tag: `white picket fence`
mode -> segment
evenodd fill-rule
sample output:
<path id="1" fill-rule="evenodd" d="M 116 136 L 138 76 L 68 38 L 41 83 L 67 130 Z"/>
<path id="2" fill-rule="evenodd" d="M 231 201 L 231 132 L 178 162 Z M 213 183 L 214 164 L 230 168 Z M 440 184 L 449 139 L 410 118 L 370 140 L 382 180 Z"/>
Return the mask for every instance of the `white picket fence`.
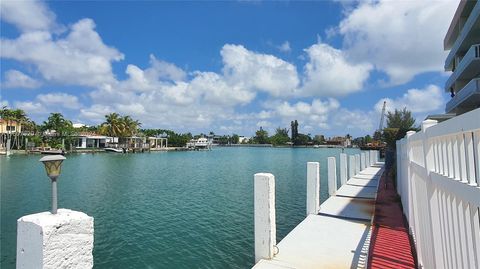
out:
<path id="1" fill-rule="evenodd" d="M 401 197 L 404 213 L 409 221 L 409 228 L 414 240 L 417 252 L 419 267 L 424 268 L 480 268 L 480 219 L 479 215 L 480 197 L 480 108 L 441 123 L 431 120 L 424 121 L 420 133 L 409 132 L 406 137 L 397 142 L 397 176 L 398 192 Z"/>

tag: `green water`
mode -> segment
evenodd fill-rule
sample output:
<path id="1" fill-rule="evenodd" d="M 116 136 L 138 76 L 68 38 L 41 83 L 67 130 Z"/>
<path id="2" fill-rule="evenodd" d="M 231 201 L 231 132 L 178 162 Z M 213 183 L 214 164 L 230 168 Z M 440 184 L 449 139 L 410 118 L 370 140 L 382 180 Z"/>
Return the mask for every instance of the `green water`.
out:
<path id="1" fill-rule="evenodd" d="M 277 239 L 281 239 L 305 217 L 305 182 L 307 161 L 319 161 L 321 166 L 321 201 L 327 198 L 326 156 L 339 156 L 341 149 L 263 148 L 215 148 L 211 151 L 189 152 L 164 152 L 137 154 L 78 154 L 68 155 L 58 184 L 59 194 L 59 208 L 67 208 L 84 212 L 95 218 L 94 268 L 250 268 L 254 263 L 253 198 L 253 174 L 259 172 L 271 172 L 276 178 Z M 42 164 L 38 162 L 40 155 L 0 157 L 1 181 L 1 269 L 15 268 L 16 242 L 16 221 L 20 216 L 50 210 L 50 185 Z M 346 149 L 348 154 L 359 150 Z"/>

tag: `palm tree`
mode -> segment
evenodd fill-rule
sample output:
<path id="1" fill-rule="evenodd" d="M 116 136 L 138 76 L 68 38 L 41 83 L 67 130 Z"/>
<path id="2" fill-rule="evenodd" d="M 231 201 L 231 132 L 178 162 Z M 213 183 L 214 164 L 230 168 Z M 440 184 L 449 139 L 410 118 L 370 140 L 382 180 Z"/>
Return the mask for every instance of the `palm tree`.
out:
<path id="1" fill-rule="evenodd" d="M 16 127 L 22 126 L 28 119 L 25 112 L 23 110 L 19 109 L 14 109 L 16 110 L 12 110 L 11 113 L 13 119 L 16 123 Z M 16 148 L 19 149 L 20 144 L 19 146 L 20 141 L 19 137 L 20 133 L 19 132 L 19 128 L 15 128 L 15 132 L 14 137 Z"/>
<path id="2" fill-rule="evenodd" d="M 107 115 L 105 115 L 105 121 L 100 129 L 103 134 L 114 137 L 120 137 L 121 135 L 122 129 L 122 125 L 120 117 L 117 113 L 111 113 Z"/>

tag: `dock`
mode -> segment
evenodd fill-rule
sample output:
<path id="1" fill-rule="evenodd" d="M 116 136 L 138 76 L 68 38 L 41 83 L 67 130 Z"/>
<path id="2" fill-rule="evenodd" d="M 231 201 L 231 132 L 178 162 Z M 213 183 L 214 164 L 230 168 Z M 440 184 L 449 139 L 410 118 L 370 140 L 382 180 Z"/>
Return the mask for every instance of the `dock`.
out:
<path id="1" fill-rule="evenodd" d="M 335 182 L 331 184 L 335 190 L 328 190 L 331 196 L 319 206 L 318 214 L 310 214 L 274 247 L 275 251 L 273 257 L 260 259 L 253 268 L 257 269 L 300 268 L 367 268 L 368 255 L 370 246 L 370 239 L 372 231 L 372 222 L 375 211 L 375 201 L 381 177 L 384 171 L 384 163 L 375 161 L 370 164 L 362 164 L 362 170 L 358 171 L 337 189 L 335 185 L 337 181 L 336 174 L 331 176 Z M 307 213 L 308 211 L 308 179 L 309 173 L 307 169 Z M 335 167 L 335 159 L 332 166 Z"/>

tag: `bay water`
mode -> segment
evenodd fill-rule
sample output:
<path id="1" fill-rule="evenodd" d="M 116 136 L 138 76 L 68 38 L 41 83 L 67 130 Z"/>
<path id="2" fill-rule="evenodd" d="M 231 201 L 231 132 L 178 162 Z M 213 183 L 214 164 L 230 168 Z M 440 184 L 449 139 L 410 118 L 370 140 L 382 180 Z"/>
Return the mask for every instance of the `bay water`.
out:
<path id="1" fill-rule="evenodd" d="M 338 157 L 343 149 L 323 148 L 229 148 L 217 147 L 210 151 L 166 152 L 157 152 L 138 154 L 99 153 L 95 154 L 71 154 L 66 156 L 58 182 L 59 208 L 66 208 L 84 212 L 94 217 L 94 268 L 250 268 L 254 263 L 253 175 L 262 171 L 274 174 L 276 181 L 276 208 L 277 242 L 305 218 L 306 178 L 306 162 L 311 161 L 320 161 L 321 191 L 320 195 L 322 203 L 327 197 L 327 156 Z M 51 184 L 39 160 L 41 155 L 0 156 L 1 246 L 1 269 L 15 268 L 16 244 L 16 220 L 22 216 L 50 210 Z M 359 153 L 359 149 L 344 149 L 347 154 Z"/>

